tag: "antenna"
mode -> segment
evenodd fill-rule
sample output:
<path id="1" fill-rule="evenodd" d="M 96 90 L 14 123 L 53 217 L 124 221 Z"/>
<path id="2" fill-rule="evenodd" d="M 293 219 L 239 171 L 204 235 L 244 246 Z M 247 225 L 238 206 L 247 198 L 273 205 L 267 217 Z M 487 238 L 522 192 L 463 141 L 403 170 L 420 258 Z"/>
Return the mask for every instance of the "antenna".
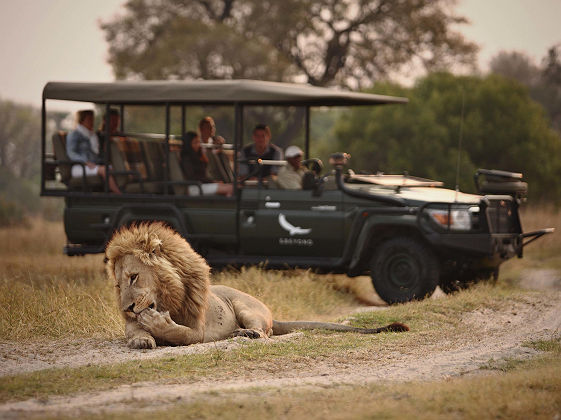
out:
<path id="1" fill-rule="evenodd" d="M 462 102 L 461 115 L 459 135 L 458 150 L 457 164 L 456 177 L 456 183 L 455 190 L 456 192 L 455 197 L 455 201 L 457 201 L 459 189 L 460 166 L 461 158 L 462 145 L 463 129 L 464 111 L 465 101 L 465 97 L 463 87 L 462 89 Z"/>

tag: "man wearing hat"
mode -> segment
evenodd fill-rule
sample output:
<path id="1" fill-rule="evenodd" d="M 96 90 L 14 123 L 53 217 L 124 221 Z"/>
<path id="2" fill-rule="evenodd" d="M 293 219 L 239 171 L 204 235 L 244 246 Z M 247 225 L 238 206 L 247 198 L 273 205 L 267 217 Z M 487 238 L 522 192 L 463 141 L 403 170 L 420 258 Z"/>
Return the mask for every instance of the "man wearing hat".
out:
<path id="1" fill-rule="evenodd" d="M 279 187 L 283 189 L 302 189 L 302 179 L 307 169 L 301 165 L 303 152 L 298 146 L 292 145 L 285 150 L 285 159 L 287 160 L 288 164 L 279 169 L 277 181 Z"/>

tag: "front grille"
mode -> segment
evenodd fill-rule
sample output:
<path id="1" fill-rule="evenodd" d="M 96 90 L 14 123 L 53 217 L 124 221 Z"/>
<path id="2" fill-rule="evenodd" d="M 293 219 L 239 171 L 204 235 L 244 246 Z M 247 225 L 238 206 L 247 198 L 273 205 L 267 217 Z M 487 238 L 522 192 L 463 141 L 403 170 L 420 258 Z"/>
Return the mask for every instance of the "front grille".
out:
<path id="1" fill-rule="evenodd" d="M 517 233 L 516 210 L 511 200 L 490 200 L 489 204 L 486 210 L 488 224 L 490 233 Z"/>

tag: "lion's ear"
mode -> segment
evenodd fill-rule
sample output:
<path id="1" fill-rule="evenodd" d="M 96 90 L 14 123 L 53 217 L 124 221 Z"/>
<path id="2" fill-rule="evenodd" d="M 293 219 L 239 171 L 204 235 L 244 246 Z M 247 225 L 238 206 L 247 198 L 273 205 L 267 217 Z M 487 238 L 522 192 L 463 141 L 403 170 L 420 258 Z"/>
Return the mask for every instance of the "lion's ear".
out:
<path id="1" fill-rule="evenodd" d="M 163 242 L 158 237 L 156 234 L 151 234 L 148 240 L 148 251 L 151 255 L 160 256 L 163 250 L 162 249 Z"/>
<path id="2" fill-rule="evenodd" d="M 115 269 L 115 265 L 114 263 L 115 261 L 106 257 L 107 260 L 105 268 L 106 274 L 109 279 L 113 284 L 117 283 L 116 277 L 114 269 Z"/>

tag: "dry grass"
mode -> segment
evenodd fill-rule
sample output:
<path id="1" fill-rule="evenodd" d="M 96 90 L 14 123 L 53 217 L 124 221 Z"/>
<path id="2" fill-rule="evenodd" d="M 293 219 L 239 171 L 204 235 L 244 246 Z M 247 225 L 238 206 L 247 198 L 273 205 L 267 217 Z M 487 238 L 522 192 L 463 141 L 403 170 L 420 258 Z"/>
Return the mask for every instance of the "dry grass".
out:
<path id="1" fill-rule="evenodd" d="M 239 272 L 232 271 L 215 274 L 212 281 L 217 284 L 223 284 L 238 289 L 257 297 L 270 307 L 276 319 L 283 320 L 309 319 L 320 320 L 334 319 L 356 308 L 357 303 L 353 295 L 335 289 L 336 276 L 329 276 L 318 275 L 308 271 L 266 271 L 253 267 L 243 269 Z"/>
<path id="2" fill-rule="evenodd" d="M 287 389 L 254 389 L 249 392 L 236 392 L 204 395 L 191 403 L 168 406 L 164 409 L 128 409 L 126 413 L 120 413 L 84 416 L 84 418 L 120 418 L 132 415 L 137 419 L 190 419 L 213 418 L 229 419 L 250 418 L 315 419 L 379 418 L 384 419 L 538 419 L 558 419 L 561 413 L 561 361 L 551 356 L 542 360 L 524 363 L 517 369 L 504 374 L 454 378 L 449 380 L 432 382 L 359 386 L 337 386 L 317 388 L 308 387 L 298 391 Z"/>
<path id="3" fill-rule="evenodd" d="M 561 246 L 561 209 L 556 209 L 552 207 L 523 207 L 521 214 L 521 219 L 524 231 L 532 231 L 552 227 L 556 229 L 556 232 L 545 236 L 528 246 L 525 251 L 530 260 L 537 260 L 560 256 Z"/>
<path id="4" fill-rule="evenodd" d="M 38 286 L 32 282 L 26 283 L 3 278 L 0 283 L 3 292 L 0 296 L 0 338 L 4 340 L 21 341 L 40 338 L 86 337 L 111 337 L 122 336 L 124 332 L 121 318 L 117 311 L 112 290 L 99 280 L 84 284 L 59 281 L 55 278 Z"/>
<path id="5" fill-rule="evenodd" d="M 373 418 L 396 419 L 412 418 L 419 419 L 446 419 L 455 418 L 470 419 L 493 418 L 499 419 L 558 418 L 561 411 L 561 378 L 558 374 L 561 369 L 561 361 L 552 360 L 529 371 L 522 369 L 499 376 L 488 376 L 452 379 L 447 381 L 403 384 L 388 384 L 362 387 L 338 386 L 326 389 L 311 389 L 299 391 L 255 389 L 250 395 L 236 393 L 225 400 L 212 395 L 205 396 L 205 400 L 177 406 L 160 411 L 135 411 L 135 418 L 141 419 L 154 417 L 167 419 L 216 418 L 228 419 L 249 418 L 324 419 Z M 121 418 L 117 415 L 109 418 Z"/>
<path id="6" fill-rule="evenodd" d="M 191 383 L 204 379 L 220 381 L 230 377 L 252 379 L 262 378 L 264 373 L 282 376 L 289 370 L 306 369 L 310 366 L 329 360 L 330 367 L 348 366 L 350 359 L 359 364 L 365 360 L 382 364 L 393 355 L 404 352 L 424 354 L 431 351 L 441 351 L 454 348 L 453 343 L 460 337 L 471 337 L 475 340 L 485 340 L 485 333 L 473 326 L 460 322 L 461 315 L 477 308 L 509 308 L 519 299 L 525 299 L 526 295 L 505 287 L 493 287 L 487 284 L 481 284 L 465 292 L 452 295 L 439 301 L 427 300 L 394 306 L 383 311 L 372 311 L 355 315 L 351 324 L 363 326 L 377 326 L 400 320 L 407 322 L 412 328 L 411 332 L 381 334 L 374 337 L 360 334 L 342 334 L 320 331 L 306 332 L 302 338 L 274 343 L 250 340 L 238 348 L 154 359 L 111 364 L 98 364 L 73 368 L 49 369 L 4 378 L 0 386 L 0 403 L 9 399 L 46 398 L 51 395 L 65 395 L 70 393 L 105 390 L 128 384 L 150 381 Z M 535 347 L 556 351 L 558 347 L 548 348 L 549 343 L 536 343 Z"/>
<path id="7" fill-rule="evenodd" d="M 561 270 L 561 210 L 548 206 L 540 207 L 523 207 L 521 213 L 521 218 L 523 229 L 526 232 L 552 227 L 556 229 L 555 233 L 546 235 L 524 248 L 524 259 L 519 259 L 515 258 L 508 261 L 501 266 L 501 279 L 508 278 L 514 280 L 518 280 L 522 271 L 526 269 L 537 269 L 548 268 Z"/>
<path id="8" fill-rule="evenodd" d="M 27 255 L 31 256 L 35 253 L 43 255 L 61 255 L 62 248 L 65 243 L 64 233 L 62 223 L 58 223 L 48 222 L 41 219 L 32 219 L 29 226 L 12 227 L 0 229 L 0 255 L 5 256 Z"/>
<path id="9" fill-rule="evenodd" d="M 62 254 L 65 239 L 62 224 L 35 220 L 27 227 L 0 229 L 0 339 L 18 341 L 46 338 L 81 337 L 99 337 L 112 338 L 123 334 L 123 323 L 117 309 L 112 285 L 106 281 L 102 256 L 67 257 Z M 264 271 L 257 268 L 251 268 L 236 272 L 221 272 L 213 277 L 213 283 L 230 285 L 257 296 L 269 305 L 279 319 L 332 319 L 349 312 L 357 305 L 352 295 L 335 290 L 333 286 L 333 276 L 319 276 L 307 271 L 293 272 Z"/>
<path id="10" fill-rule="evenodd" d="M 28 228 L 14 227 L 0 230 L 0 334 L 0 339 L 19 341 L 41 338 L 86 337 L 96 336 L 111 337 L 123 334 L 122 322 L 113 301 L 114 297 L 112 288 L 105 280 L 103 269 L 102 256 L 93 256 L 70 258 L 61 254 L 65 239 L 61 224 L 34 219 Z"/>

